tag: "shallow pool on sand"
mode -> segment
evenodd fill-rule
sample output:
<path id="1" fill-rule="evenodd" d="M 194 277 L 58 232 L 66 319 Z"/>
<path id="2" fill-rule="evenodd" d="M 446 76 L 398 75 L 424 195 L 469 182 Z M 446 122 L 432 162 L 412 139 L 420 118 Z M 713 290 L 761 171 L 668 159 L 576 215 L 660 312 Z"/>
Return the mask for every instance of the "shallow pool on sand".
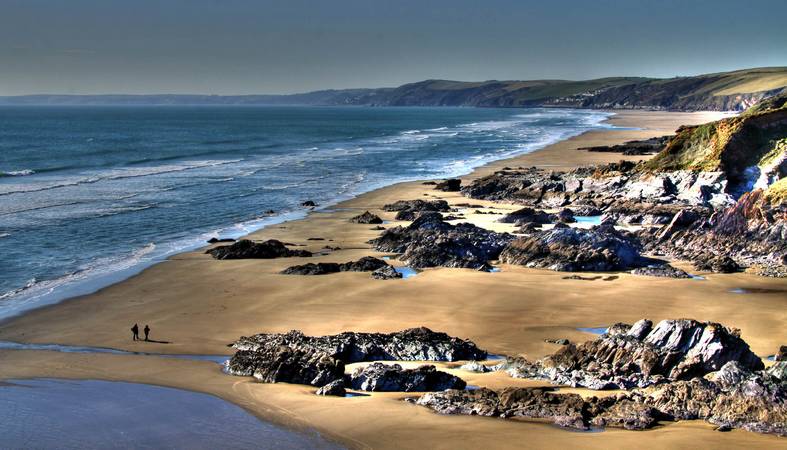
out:
<path id="1" fill-rule="evenodd" d="M 35 379 L 0 382 L 0 448 L 9 449 L 25 448 L 60 449 L 147 448 L 216 449 L 301 449 L 305 448 L 334 449 L 340 447 L 323 439 L 316 433 L 299 433 L 262 421 L 235 405 L 210 395 L 175 389 L 142 384 L 86 380 Z"/>

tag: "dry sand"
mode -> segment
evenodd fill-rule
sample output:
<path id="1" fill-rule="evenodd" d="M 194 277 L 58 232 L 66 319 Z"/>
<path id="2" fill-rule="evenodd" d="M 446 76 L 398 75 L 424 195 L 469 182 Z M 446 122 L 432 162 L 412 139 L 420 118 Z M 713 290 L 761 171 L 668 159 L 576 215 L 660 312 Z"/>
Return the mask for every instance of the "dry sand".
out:
<path id="1" fill-rule="evenodd" d="M 538 357 L 554 351 L 558 346 L 543 342 L 547 338 L 591 339 L 592 335 L 575 330 L 579 327 L 601 327 L 620 321 L 629 323 L 644 317 L 654 320 L 685 317 L 715 321 L 738 328 L 755 353 L 768 356 L 787 341 L 787 282 L 744 274 L 707 274 L 704 281 L 650 278 L 621 274 L 613 281 L 565 280 L 566 274 L 505 265 L 498 274 L 456 269 L 430 269 L 406 280 L 374 281 L 365 273 L 345 273 L 313 277 L 281 275 L 277 273 L 289 265 L 321 261 L 345 262 L 376 253 L 365 242 L 379 234 L 368 225 L 350 224 L 347 219 L 367 209 L 391 221 L 393 214 L 380 212 L 381 205 L 400 199 L 443 198 L 453 204 L 466 202 L 483 204 L 489 212 L 509 210 L 516 206 L 471 200 L 415 182 L 382 188 L 343 203 L 325 212 L 313 212 L 308 218 L 266 228 L 251 235 L 253 239 L 277 238 L 315 251 L 327 245 L 342 247 L 328 255 L 307 259 L 217 261 L 199 251 L 178 255 L 131 278 L 93 294 L 36 310 L 0 325 L 0 339 L 22 342 L 74 344 L 163 353 L 231 354 L 226 345 L 241 335 L 299 329 L 308 334 L 330 334 L 348 330 L 389 332 L 420 325 L 472 340 L 492 353 Z M 141 356 L 97 355 L 0 350 L 0 378 L 51 377 L 118 380 L 156 384 L 210 393 L 240 405 L 260 417 L 296 428 L 314 429 L 346 446 L 364 448 L 469 448 L 484 445 L 497 447 L 667 448 L 730 447 L 764 448 L 787 447 L 786 440 L 742 431 L 719 433 L 702 421 L 673 423 L 643 433 L 609 429 L 602 433 L 575 433 L 546 424 L 471 417 L 439 416 L 424 408 L 400 401 L 402 394 L 381 394 L 352 398 L 324 398 L 313 395 L 314 388 L 282 384 L 268 385 L 222 374 L 214 363 Z M 486 166 L 464 178 L 469 180 L 506 166 L 537 166 L 561 169 L 619 160 L 620 154 L 577 152 L 576 147 L 608 144 L 671 133 L 680 124 L 703 123 L 717 117 L 714 113 L 620 112 L 610 123 L 642 130 L 596 130 L 533 153 Z M 510 385 L 534 385 L 534 381 L 514 380 L 502 374 L 474 374 L 456 370 L 470 384 L 497 388 Z M 134 322 L 151 325 L 151 337 L 171 344 L 131 342 L 129 328 Z M 497 215 L 477 215 L 472 207 L 465 212 L 468 221 L 491 228 L 511 231 L 510 225 L 494 223 Z M 764 288 L 783 292 L 750 294 L 732 294 L 732 288 Z"/>

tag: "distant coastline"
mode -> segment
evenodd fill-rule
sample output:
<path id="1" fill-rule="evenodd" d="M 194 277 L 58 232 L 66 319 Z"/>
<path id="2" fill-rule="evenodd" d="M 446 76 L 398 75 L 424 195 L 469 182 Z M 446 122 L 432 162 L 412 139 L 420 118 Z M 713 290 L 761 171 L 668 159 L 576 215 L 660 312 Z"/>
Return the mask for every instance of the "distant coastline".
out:
<path id="1" fill-rule="evenodd" d="M 268 95 L 140 94 L 108 94 L 84 95 L 41 94 L 0 97 L 0 105 L 36 105 L 40 106 L 71 105 L 161 105 L 218 106 L 223 105 L 288 106 L 453 106 L 525 108 L 530 107 L 560 107 L 602 109 L 633 109 L 679 111 L 740 111 L 763 99 L 787 90 L 787 67 L 770 67 L 665 79 L 636 77 L 611 77 L 581 81 L 557 80 L 499 81 L 470 82 L 443 80 L 428 80 L 403 85 L 395 88 L 333 89 L 294 94 Z"/>

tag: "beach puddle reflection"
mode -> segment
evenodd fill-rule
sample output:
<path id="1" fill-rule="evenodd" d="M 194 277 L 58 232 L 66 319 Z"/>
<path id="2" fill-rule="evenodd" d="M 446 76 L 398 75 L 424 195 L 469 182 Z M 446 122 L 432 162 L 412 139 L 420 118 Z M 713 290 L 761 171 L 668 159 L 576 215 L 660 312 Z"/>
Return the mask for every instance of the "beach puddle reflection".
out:
<path id="1" fill-rule="evenodd" d="M 264 448 L 268 449 L 341 448 L 321 438 L 317 433 L 299 433 L 262 421 L 235 405 L 210 395 L 175 389 L 142 384 L 88 380 L 35 379 L 31 380 L 12 380 L 0 386 L 0 448 L 47 448 L 72 449 L 139 448 L 204 449 L 235 449 Z"/>
<path id="2" fill-rule="evenodd" d="M 402 267 L 394 267 L 394 268 L 398 273 L 402 274 L 402 278 L 406 279 L 412 277 L 416 276 L 418 273 L 418 271 L 414 269 L 409 267 L 404 266 Z"/>
<path id="3" fill-rule="evenodd" d="M 608 328 L 609 327 L 589 327 L 587 328 L 577 328 L 578 331 L 595 334 L 597 335 L 601 335 L 605 334 Z"/>
<path id="4" fill-rule="evenodd" d="M 0 341 L 0 350 L 27 350 L 50 351 L 65 353 L 111 354 L 122 355 L 137 355 L 203 361 L 210 361 L 222 365 L 231 358 L 225 355 L 201 355 L 179 354 L 168 354 L 126 351 L 122 350 L 101 347 L 75 346 L 55 344 L 43 344 L 21 343 L 6 341 Z"/>
<path id="5" fill-rule="evenodd" d="M 594 225 L 600 225 L 602 216 L 598 215 L 596 216 L 573 216 L 577 224 Z"/>

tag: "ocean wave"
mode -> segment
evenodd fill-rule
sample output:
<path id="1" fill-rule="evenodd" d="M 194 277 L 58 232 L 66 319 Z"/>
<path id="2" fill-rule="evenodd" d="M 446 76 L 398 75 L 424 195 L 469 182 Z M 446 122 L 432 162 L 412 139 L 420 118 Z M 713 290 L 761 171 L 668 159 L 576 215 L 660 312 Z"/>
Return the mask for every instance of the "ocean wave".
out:
<path id="1" fill-rule="evenodd" d="M 0 171 L 0 177 L 6 177 L 4 176 L 13 177 L 28 176 L 37 173 L 33 170 L 29 169 L 21 169 L 23 170 L 9 171 L 5 171 L 7 172 Z"/>
<path id="2" fill-rule="evenodd" d="M 134 167 L 110 170 L 92 175 L 73 177 L 51 183 L 16 184 L 3 186 L 7 189 L 0 188 L 0 196 L 21 193 L 39 192 L 49 190 L 88 184 L 94 184 L 99 182 L 160 175 L 236 163 L 243 161 L 241 158 L 231 160 L 215 160 L 191 161 L 187 163 L 142 167 Z"/>

